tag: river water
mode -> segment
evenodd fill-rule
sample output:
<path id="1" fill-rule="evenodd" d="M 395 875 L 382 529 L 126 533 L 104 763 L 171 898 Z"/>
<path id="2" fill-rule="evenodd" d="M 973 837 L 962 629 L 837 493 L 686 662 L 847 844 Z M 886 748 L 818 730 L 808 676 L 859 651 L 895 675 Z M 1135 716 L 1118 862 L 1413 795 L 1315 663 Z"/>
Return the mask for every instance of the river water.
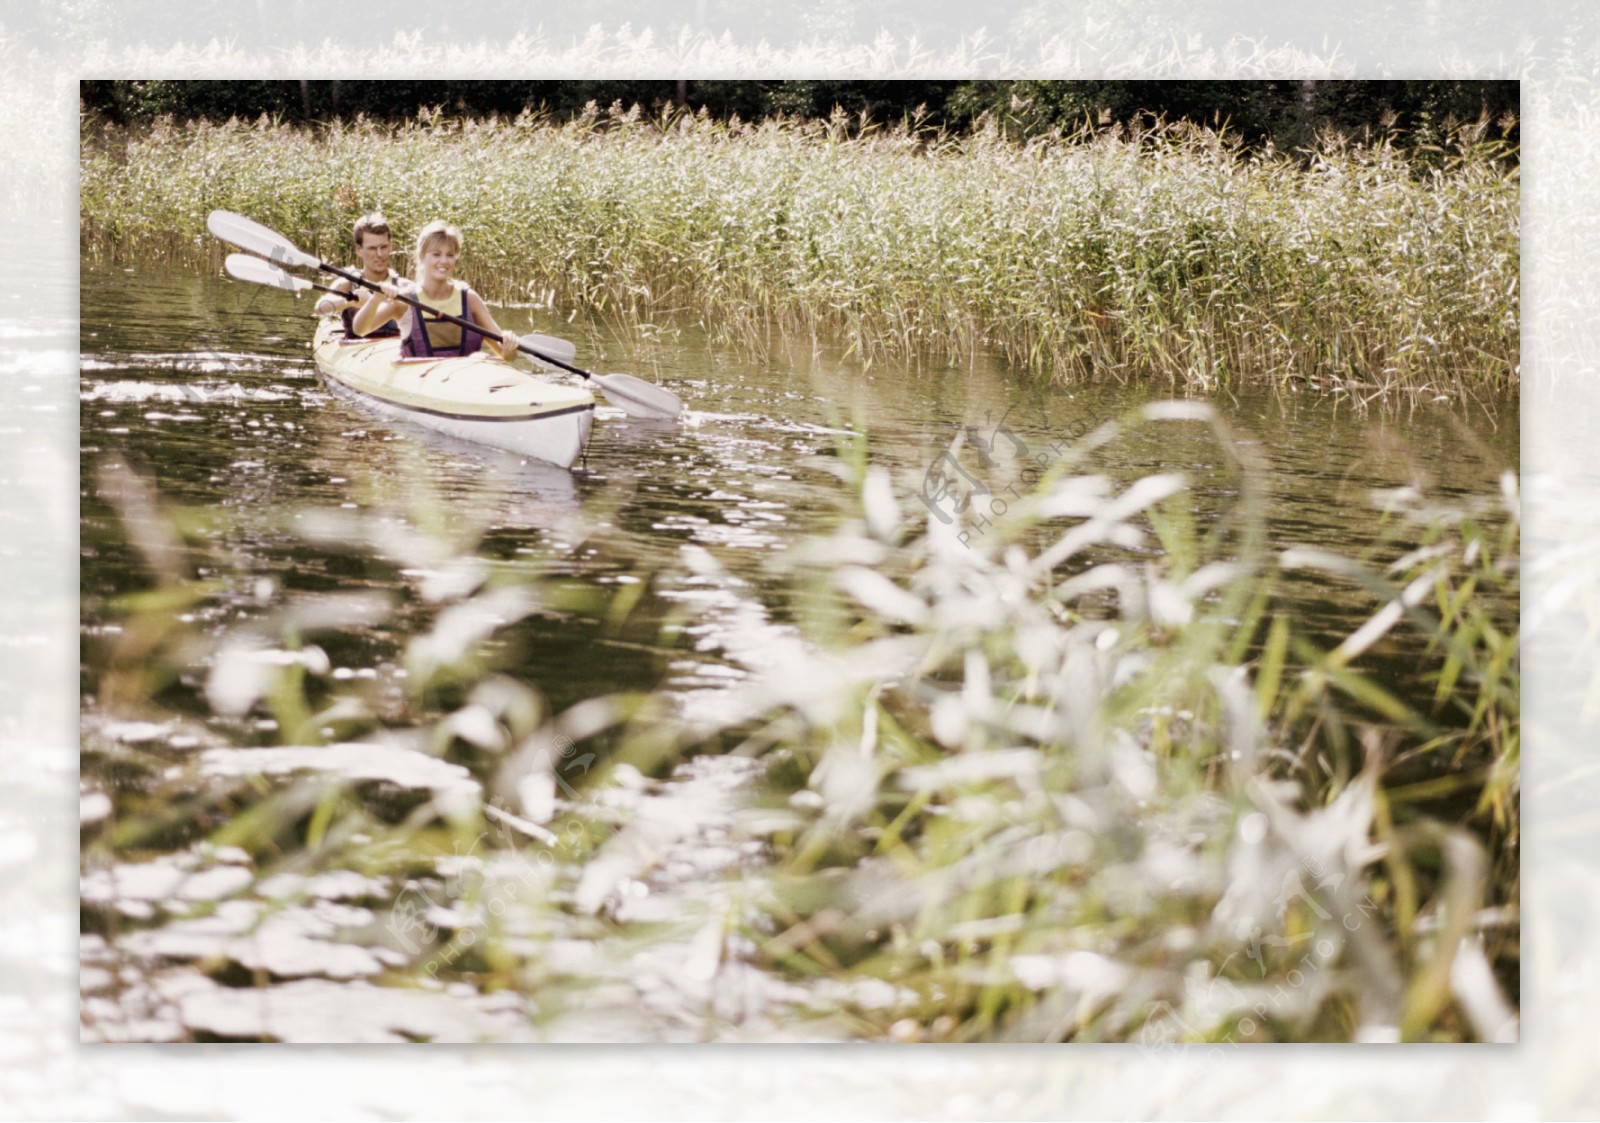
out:
<path id="1" fill-rule="evenodd" d="M 649 1039 L 679 1035 L 681 1006 L 703 999 L 680 989 L 654 1002 L 597 1002 L 533 1035 L 518 1004 L 453 990 L 425 995 L 434 1006 L 389 1010 L 369 982 L 395 964 L 349 936 L 383 892 L 327 880 L 309 902 L 231 917 L 245 873 L 224 858 L 197 887 L 191 837 L 181 834 L 111 858 L 98 848 L 130 783 L 130 754 L 181 771 L 198 753 L 277 745 L 283 731 L 257 713 L 204 713 L 204 665 L 151 685 L 135 707 L 106 697 L 99 652 L 122 636 L 129 595 L 151 587 L 149 571 L 106 496 L 107 464 L 126 464 L 153 482 L 160 501 L 189 537 L 182 561 L 210 590 L 185 623 L 211 635 L 249 627 L 287 600 L 387 595 L 395 609 L 317 639 L 336 676 L 387 683 L 399 670 L 432 588 L 494 572 L 538 574 L 558 595 L 510 631 L 511 670 L 560 712 L 589 697 L 621 691 L 661 692 L 685 719 L 712 712 L 763 636 L 788 630 L 793 607 L 771 576 L 773 557 L 838 519 L 840 449 L 865 430 L 873 459 L 915 489 L 961 426 L 982 437 L 1002 426 L 1032 450 L 1057 446 L 1162 394 L 1142 382 L 1042 391 L 996 362 L 861 365 L 831 341 L 785 340 L 759 358 L 713 343 L 696 324 L 656 325 L 632 333 L 523 308 L 497 312 L 505 325 L 574 339 L 580 366 L 657 380 L 688 403 L 680 422 L 639 422 L 602 403 L 589 451 L 576 472 L 518 460 L 375 416 L 327 389 L 310 359 L 311 301 L 191 271 L 83 261 L 81 280 L 81 572 L 85 834 L 84 1036 L 87 1040 L 496 1038 Z M 1461 409 L 1423 402 L 1357 411 L 1347 399 L 1251 389 L 1215 398 L 1236 442 L 1267 462 L 1268 530 L 1274 546 L 1317 545 L 1357 554 L 1375 537 L 1373 491 L 1420 484 L 1445 497 L 1491 494 L 1520 457 L 1515 400 Z M 662 824 L 655 845 L 694 858 L 708 884 L 747 858 L 717 833 L 749 763 L 697 762 L 659 783 L 640 779 L 629 821 Z M 1126 479 L 1176 469 L 1192 476 L 1201 523 L 1228 505 L 1230 460 L 1209 433 L 1153 427 L 1100 453 L 1097 468 Z M 1330 641 L 1362 623 L 1357 600 L 1309 580 L 1298 589 L 1301 622 Z M 271 988 L 283 1005 L 241 1016 L 229 1004 L 220 960 Z M 628 970 L 626 987 L 597 965 L 592 973 L 636 996 L 675 974 L 665 961 Z M 163 801 L 229 775 L 228 757 L 216 756 L 187 780 L 164 776 Z M 231 939 L 277 923 L 277 959 L 239 952 Z M 223 902 L 205 915 L 172 922 L 174 903 Z M 570 955 L 583 946 L 583 925 L 573 922 Z"/>

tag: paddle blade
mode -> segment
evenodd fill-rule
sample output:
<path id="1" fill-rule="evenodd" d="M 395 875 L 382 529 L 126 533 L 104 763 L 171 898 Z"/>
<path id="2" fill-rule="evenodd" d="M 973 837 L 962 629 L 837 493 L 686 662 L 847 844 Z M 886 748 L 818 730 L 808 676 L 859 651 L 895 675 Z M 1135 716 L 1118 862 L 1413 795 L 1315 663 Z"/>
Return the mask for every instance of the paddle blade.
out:
<path id="1" fill-rule="evenodd" d="M 576 347 L 571 341 L 539 334 L 525 334 L 518 337 L 523 346 L 519 348 L 520 353 L 527 354 L 534 364 L 546 370 L 561 369 L 562 365 L 571 365 L 576 359 Z M 554 364 L 547 360 L 557 360 Z"/>
<path id="2" fill-rule="evenodd" d="M 293 243 L 274 231 L 241 215 L 216 209 L 207 216 L 207 229 L 219 239 L 266 258 L 279 265 L 318 268 L 321 264 L 317 258 L 298 249 Z"/>
<path id="3" fill-rule="evenodd" d="M 656 385 L 626 374 L 605 374 L 593 376 L 594 381 L 608 401 L 635 417 L 659 419 L 677 418 L 684 408 L 681 400 L 675 394 Z"/>
<path id="4" fill-rule="evenodd" d="M 297 293 L 311 290 L 316 287 L 312 282 L 293 276 L 267 261 L 245 254 L 229 254 L 224 263 L 226 272 L 235 279 L 282 289 Z"/>

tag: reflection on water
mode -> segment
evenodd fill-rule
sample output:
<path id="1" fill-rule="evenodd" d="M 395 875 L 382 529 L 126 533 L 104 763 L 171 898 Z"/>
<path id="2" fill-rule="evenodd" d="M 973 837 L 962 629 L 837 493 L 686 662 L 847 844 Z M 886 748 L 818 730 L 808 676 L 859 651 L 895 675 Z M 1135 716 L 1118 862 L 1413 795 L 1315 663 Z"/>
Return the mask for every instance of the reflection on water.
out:
<path id="1" fill-rule="evenodd" d="M 602 404 L 592 444 L 578 471 L 566 473 L 373 416 L 327 392 L 309 356 L 310 304 L 271 290 L 169 270 L 132 272 L 84 264 L 81 436 L 86 481 L 100 457 L 119 454 L 154 474 L 168 502 L 237 512 L 234 562 L 271 574 L 296 547 L 291 533 L 250 520 L 285 505 L 405 513 L 422 500 L 440 505 L 452 525 L 476 527 L 504 555 L 518 555 L 579 580 L 599 580 L 621 567 L 644 573 L 675 565 L 682 545 L 702 545 L 744 580 L 759 577 L 759 554 L 783 548 L 830 516 L 834 486 L 829 461 L 840 433 L 865 428 L 875 456 L 914 489 L 960 426 L 979 436 L 1003 427 L 1036 450 L 1078 434 L 1157 396 L 1150 386 L 1113 384 L 1045 392 L 991 366 L 857 369 L 800 344 L 757 361 L 717 353 L 691 330 L 631 354 L 626 339 L 579 339 L 584 362 L 660 380 L 683 394 L 691 410 L 681 422 L 640 421 Z M 1483 493 L 1520 456 L 1515 413 L 1476 414 L 1467 422 L 1429 406 L 1359 415 L 1338 399 L 1254 392 L 1218 400 L 1240 442 L 1258 449 L 1270 465 L 1270 528 L 1276 543 L 1358 548 L 1373 537 L 1371 494 L 1420 482 L 1446 495 Z M 1200 504 L 1227 502 L 1226 462 L 1209 433 L 1164 426 L 1131 435 L 1100 456 L 1095 467 L 1124 478 L 1175 468 L 1195 478 Z M 120 538 L 91 488 L 83 495 L 84 545 L 93 552 Z M 83 568 L 84 593 L 91 601 L 132 579 L 120 566 L 99 558 Z M 602 523 L 590 551 L 564 551 L 564 525 L 590 515 Z M 596 689 L 621 686 L 609 673 L 591 676 Z M 554 334 L 565 325 L 538 320 L 529 326 Z M 1003 435 L 995 441 L 997 460 L 1008 450 Z"/>
<path id="2" fill-rule="evenodd" d="M 765 561 L 836 519 L 838 440 L 856 430 L 870 432 L 872 455 L 915 493 L 958 429 L 991 441 L 993 492 L 1027 481 L 1022 453 L 1058 446 L 1162 394 L 1137 383 L 1043 391 L 992 365 L 862 369 L 804 341 L 757 360 L 717 352 L 690 328 L 648 345 L 510 311 L 509 327 L 575 336 L 581 365 L 656 379 L 684 397 L 690 412 L 678 422 L 640 421 L 602 403 L 590 448 L 572 473 L 378 418 L 326 390 L 310 360 L 310 301 L 193 273 L 83 266 L 81 296 L 81 589 L 84 644 L 102 643 L 117 624 L 116 596 L 148 586 L 142 560 L 96 484 L 99 465 L 122 459 L 155 479 L 162 502 L 184 510 L 194 573 L 215 583 L 201 623 L 215 635 L 275 628 L 300 599 L 381 606 L 333 635 L 312 636 L 333 677 L 368 690 L 379 713 L 400 690 L 405 648 L 430 606 L 499 575 L 538 574 L 560 593 L 502 634 L 515 676 L 537 687 L 557 713 L 588 697 L 620 691 L 664 691 L 684 721 L 713 720 L 746 666 L 778 661 L 795 634 Z M 532 1015 L 514 998 L 398 992 L 367 982 L 405 957 L 378 914 L 410 888 L 345 870 L 296 879 L 295 901 L 235 897 L 242 858 L 221 851 L 198 863 L 188 837 L 161 840 L 150 859 L 86 871 L 83 959 L 85 1010 L 101 1039 L 157 1040 L 197 1035 L 295 1040 L 518 1039 Z M 1500 471 L 1519 462 L 1518 427 L 1511 407 L 1462 420 L 1432 406 L 1358 416 L 1347 401 L 1250 391 L 1217 401 L 1238 443 L 1266 461 L 1273 545 L 1321 545 L 1354 554 L 1376 537 L 1372 492 L 1414 485 L 1448 496 L 1491 492 Z M 340 768 L 395 795 L 441 782 L 385 768 L 410 749 L 312 750 L 315 760 L 284 757 L 273 723 L 207 713 L 142 723 L 111 712 L 84 682 L 85 828 L 111 814 L 105 792 L 198 760 L 200 785 L 244 783 L 243 777 Z M 645 895 L 616 907 L 641 910 L 649 892 L 681 891 L 708 908 L 692 886 L 748 858 L 726 840 L 728 792 L 743 782 L 740 762 L 692 761 L 668 783 L 639 780 L 626 813 L 643 846 L 664 858 L 655 875 L 604 868 Z M 681 1037 L 676 1011 L 706 997 L 664 968 L 652 992 L 626 964 L 597 962 L 581 914 L 565 930 L 539 933 L 545 955 L 563 947 L 589 976 L 626 980 L 621 1000 L 590 1011 L 546 1010 L 550 1037 Z M 1124 482 L 1162 470 L 1189 474 L 1199 521 L 1218 519 L 1237 495 L 1230 459 L 1202 425 L 1142 428 L 1097 454 L 1093 467 Z M 1309 579 L 1294 589 L 1303 622 L 1333 638 L 1360 624 L 1353 598 Z M 229 1002 L 227 983 L 170 964 L 224 960 L 245 975 L 286 979 L 250 1006 Z M 677 643 L 662 641 L 663 622 L 686 618 Z M 476 785 L 464 769 L 439 762 L 449 781 Z M 526 895 L 526 870 L 495 872 Z M 670 884 L 645 884 L 676 862 Z M 641 990 L 656 997 L 639 1010 L 628 1003 Z M 278 752 L 270 768 L 247 754 Z M 186 914 L 152 929 L 140 922 Z"/>

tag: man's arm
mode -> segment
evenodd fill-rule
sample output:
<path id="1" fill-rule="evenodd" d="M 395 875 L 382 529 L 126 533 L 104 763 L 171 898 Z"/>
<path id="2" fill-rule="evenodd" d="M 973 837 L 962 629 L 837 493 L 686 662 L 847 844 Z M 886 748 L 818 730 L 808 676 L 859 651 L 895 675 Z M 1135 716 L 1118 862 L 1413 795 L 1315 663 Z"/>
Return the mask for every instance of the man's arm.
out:
<path id="1" fill-rule="evenodd" d="M 342 297 L 331 294 L 325 294 L 316 303 L 314 309 L 316 314 L 324 316 L 335 314 L 359 303 L 359 298 L 354 296 L 346 295 Z M 341 279 L 332 286 L 342 293 L 349 294 L 352 287 L 351 282 L 345 279 Z"/>

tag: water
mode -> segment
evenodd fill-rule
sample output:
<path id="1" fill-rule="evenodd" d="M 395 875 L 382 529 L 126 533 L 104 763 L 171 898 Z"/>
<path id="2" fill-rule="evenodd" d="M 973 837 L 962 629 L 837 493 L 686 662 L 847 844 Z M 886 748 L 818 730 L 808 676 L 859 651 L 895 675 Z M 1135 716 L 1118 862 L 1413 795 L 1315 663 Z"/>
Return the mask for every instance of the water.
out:
<path id="1" fill-rule="evenodd" d="M 327 390 L 310 360 L 310 301 L 189 271 L 84 262 L 81 286 L 81 561 L 85 840 L 118 818 L 205 795 L 209 786 L 272 769 L 227 757 L 276 745 L 285 731 L 257 711 L 215 715 L 202 703 L 213 664 L 135 686 L 163 707 L 148 716 L 107 695 L 98 654 L 132 639 L 119 625 L 129 595 L 152 587 L 135 535 L 126 534 L 101 486 L 104 464 L 123 461 L 150 477 L 191 538 L 183 564 L 213 586 L 184 622 L 213 637 L 281 625 L 286 605 L 327 612 L 350 596 L 386 606 L 344 626 L 309 635 L 335 680 L 359 687 L 382 723 L 398 727 L 420 716 L 405 694 L 407 644 L 436 617 L 440 600 L 500 575 L 540 575 L 555 592 L 494 643 L 510 679 L 538 690 L 553 713 L 615 691 L 659 692 L 681 721 L 712 715 L 753 654 L 790 636 L 794 607 L 769 562 L 837 518 L 839 450 L 855 430 L 870 433 L 872 457 L 914 490 L 962 425 L 995 445 L 992 503 L 1017 476 L 1003 425 L 1035 454 L 1162 395 L 1139 383 L 1042 392 L 994 363 L 860 366 L 823 341 L 788 341 L 760 360 L 715 346 L 691 323 L 635 334 L 509 309 L 501 323 L 575 339 L 581 366 L 651 378 L 681 394 L 690 410 L 680 422 L 637 421 L 602 403 L 591 445 L 578 472 L 525 462 L 377 417 Z M 694 1038 L 692 1011 L 708 1000 L 702 984 L 591 942 L 594 908 L 578 907 L 539 939 L 572 960 L 555 975 L 586 979 L 583 1003 L 547 1005 L 460 990 L 371 999 L 372 983 L 407 961 L 402 936 L 370 937 L 408 892 L 390 875 L 326 870 L 307 888 L 238 895 L 253 857 L 239 848 L 198 852 L 199 829 L 159 831 L 130 852 L 85 859 L 84 1032 L 91 1039 L 276 1038 L 294 1039 Z M 1357 554 L 1376 536 L 1371 492 L 1414 484 L 1448 497 L 1489 494 L 1520 457 L 1514 402 L 1461 415 L 1430 404 L 1362 414 L 1337 400 L 1251 390 L 1216 400 L 1242 453 L 1267 461 L 1268 527 L 1274 546 L 1317 545 Z M 699 917 L 715 919 L 722 879 L 754 860 L 728 832 L 749 762 L 700 758 L 662 781 L 641 777 L 623 807 L 587 809 L 635 832 L 658 864 L 605 874 L 638 894 L 606 897 L 613 918 L 678 919 L 692 959 Z M 1095 467 L 1125 482 L 1160 470 L 1190 473 L 1201 525 L 1225 512 L 1238 492 L 1229 452 L 1199 425 L 1145 427 L 1097 456 Z M 389 773 L 327 754 L 280 770 L 287 777 L 315 768 L 381 789 L 390 821 L 454 783 L 478 791 L 472 774 Z M 480 892 L 501 885 L 513 899 L 599 892 L 581 864 L 591 840 L 564 839 L 570 884 L 473 856 Z M 1331 643 L 1361 623 L 1364 602 L 1325 581 L 1296 583 L 1301 621 Z M 743 993 L 745 1025 L 806 1000 L 752 977 Z M 270 980 L 275 1014 L 229 1006 L 229 988 Z M 447 682 L 420 705 L 459 706 Z M 821 1021 L 799 1036 L 834 1037 L 844 1029 Z M 423 863 L 438 890 L 449 889 L 449 870 Z"/>

